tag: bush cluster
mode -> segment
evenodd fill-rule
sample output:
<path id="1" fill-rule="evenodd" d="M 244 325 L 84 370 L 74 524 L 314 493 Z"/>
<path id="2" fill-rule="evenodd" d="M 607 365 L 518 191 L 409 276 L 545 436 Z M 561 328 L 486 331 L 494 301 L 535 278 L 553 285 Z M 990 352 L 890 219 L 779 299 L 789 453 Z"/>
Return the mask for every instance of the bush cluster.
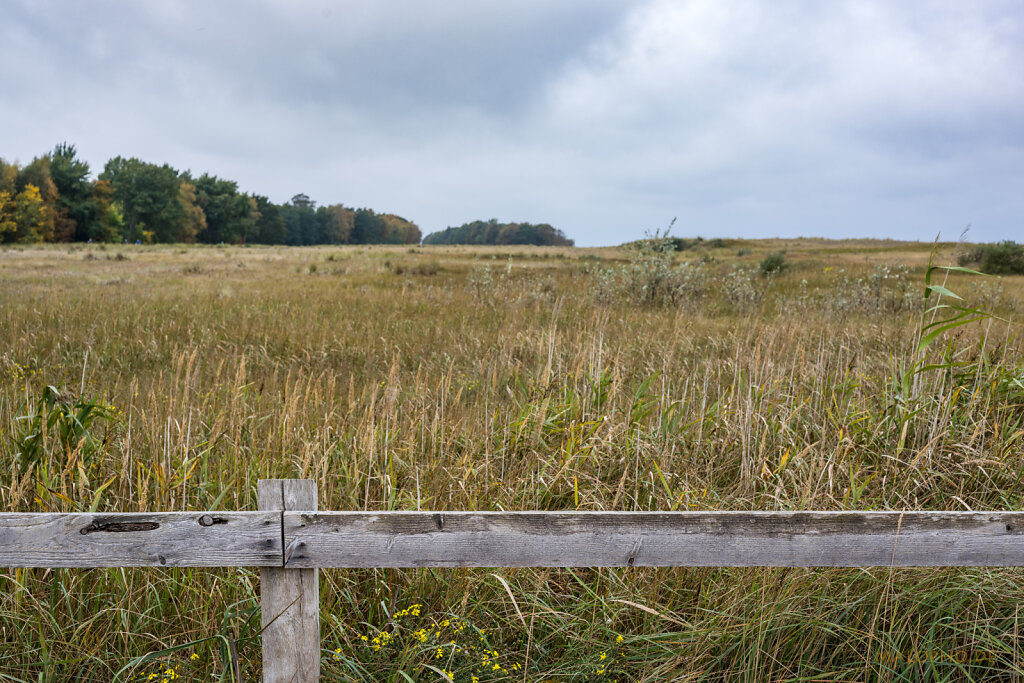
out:
<path id="1" fill-rule="evenodd" d="M 958 261 L 959 265 L 964 266 L 973 265 L 983 272 L 994 275 L 1013 274 L 1024 274 L 1024 244 L 1018 244 L 1014 241 L 1006 240 L 998 243 L 979 245 L 970 249 L 959 256 Z"/>
<path id="2" fill-rule="evenodd" d="M 766 277 L 774 275 L 782 272 L 789 266 L 784 253 L 780 251 L 769 254 L 759 262 L 759 266 L 761 274 Z"/>
<path id="3" fill-rule="evenodd" d="M 618 268 L 602 270 L 598 274 L 598 298 L 605 301 L 624 300 L 635 305 L 648 306 L 677 305 L 695 301 L 704 295 L 708 285 L 707 276 L 700 264 L 676 263 L 676 238 L 655 235 L 637 243 L 637 251 L 629 263 Z"/>

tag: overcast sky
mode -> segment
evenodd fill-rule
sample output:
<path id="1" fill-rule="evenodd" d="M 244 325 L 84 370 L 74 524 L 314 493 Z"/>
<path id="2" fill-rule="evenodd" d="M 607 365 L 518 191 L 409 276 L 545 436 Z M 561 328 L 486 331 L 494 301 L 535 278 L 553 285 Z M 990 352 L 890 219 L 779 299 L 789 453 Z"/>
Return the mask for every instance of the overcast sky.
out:
<path id="1" fill-rule="evenodd" d="M 677 236 L 786 236 L 956 238 L 968 223 L 972 240 L 1024 239 L 1024 5 L 1018 0 L 791 1 L 442 0 L 114 2 L 4 0 L 0 6 L 0 157 L 25 163 L 62 141 L 72 142 L 97 174 L 110 156 L 130 156 L 236 180 L 242 190 L 283 202 L 301 191 L 317 201 L 397 213 L 419 224 L 425 233 L 477 219 L 552 223 L 581 245 L 618 244 L 676 221 Z"/>

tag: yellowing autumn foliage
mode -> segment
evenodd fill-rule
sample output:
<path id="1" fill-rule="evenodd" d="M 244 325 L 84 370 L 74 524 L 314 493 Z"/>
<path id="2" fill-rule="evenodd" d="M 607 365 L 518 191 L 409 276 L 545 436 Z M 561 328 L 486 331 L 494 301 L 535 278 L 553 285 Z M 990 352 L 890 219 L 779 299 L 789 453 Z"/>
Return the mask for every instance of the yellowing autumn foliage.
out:
<path id="1" fill-rule="evenodd" d="M 17 230 L 17 225 L 15 219 L 15 202 L 12 200 L 11 193 L 6 191 L 0 191 L 0 242 L 14 241 L 13 240 Z"/>
<path id="2" fill-rule="evenodd" d="M 38 187 L 32 184 L 27 184 L 25 188 L 15 199 L 14 204 L 15 240 L 19 242 L 39 242 L 52 239 L 53 219 Z"/>

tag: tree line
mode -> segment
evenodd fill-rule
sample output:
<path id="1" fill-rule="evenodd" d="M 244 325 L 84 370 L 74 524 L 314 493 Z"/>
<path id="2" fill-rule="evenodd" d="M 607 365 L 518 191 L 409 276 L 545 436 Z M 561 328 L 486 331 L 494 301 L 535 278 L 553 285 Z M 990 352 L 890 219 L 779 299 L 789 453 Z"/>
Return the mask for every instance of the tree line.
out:
<path id="1" fill-rule="evenodd" d="M 563 232 L 547 224 L 515 223 L 499 223 L 495 218 L 488 221 L 475 221 L 427 235 L 423 240 L 423 244 L 517 245 L 560 246 L 574 246 L 574 241 L 566 237 Z"/>
<path id="2" fill-rule="evenodd" d="M 398 244 L 419 244 L 422 235 L 415 223 L 394 214 L 376 212 L 367 208 L 352 209 L 341 204 L 319 206 L 305 194 L 297 194 L 286 204 L 275 204 L 264 196 L 240 192 L 236 182 L 205 173 L 197 178 L 189 172 L 121 156 L 110 159 L 94 180 L 88 163 L 78 157 L 75 146 L 63 143 L 24 166 L 0 159 L 0 243 L 65 242 L 75 241 L 169 243 L 181 242 L 286 244 L 290 245 L 391 243 Z"/>

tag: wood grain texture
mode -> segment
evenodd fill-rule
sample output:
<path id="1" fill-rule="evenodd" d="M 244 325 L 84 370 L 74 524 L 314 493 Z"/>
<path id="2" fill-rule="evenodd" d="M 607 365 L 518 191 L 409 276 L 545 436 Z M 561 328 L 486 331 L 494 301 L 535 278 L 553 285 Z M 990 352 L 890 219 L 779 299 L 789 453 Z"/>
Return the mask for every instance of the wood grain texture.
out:
<path id="1" fill-rule="evenodd" d="M 282 548 L 279 516 L 260 512 L 199 512 L 125 513 L 0 513 L 0 567 L 42 567 L 63 568 L 160 566 L 181 567 L 259 566 L 280 564 Z"/>
<path id="2" fill-rule="evenodd" d="M 879 566 L 1024 566 L 1024 512 L 715 512 L 641 513 L 605 512 L 294 512 L 283 513 L 287 567 L 428 567 L 741 566 L 823 566 L 846 567 Z"/>
<path id="3" fill-rule="evenodd" d="M 317 569 L 282 569 L 284 551 L 278 558 L 278 567 L 261 569 L 261 601 L 263 656 L 263 683 L 313 683 L 319 680 L 320 668 L 319 595 Z M 315 482 L 307 480 L 259 480 L 258 485 L 258 503 L 261 510 L 317 509 L 317 488 Z M 281 521 L 283 512 L 278 512 L 278 533 L 281 534 Z"/>

